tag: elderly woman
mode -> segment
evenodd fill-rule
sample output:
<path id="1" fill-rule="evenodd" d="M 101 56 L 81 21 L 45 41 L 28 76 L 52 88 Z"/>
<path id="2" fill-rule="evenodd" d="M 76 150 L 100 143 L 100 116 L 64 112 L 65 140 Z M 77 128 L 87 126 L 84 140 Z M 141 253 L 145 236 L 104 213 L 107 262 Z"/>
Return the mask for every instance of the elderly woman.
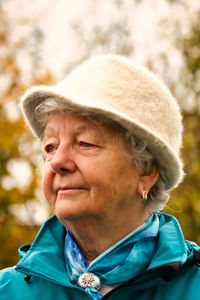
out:
<path id="1" fill-rule="evenodd" d="M 21 259 L 16 266 L 2 271 L 0 277 L 0 299 L 26 300 L 34 300 L 40 297 L 44 300 L 57 299 L 62 300 L 85 299 L 120 299 L 157 300 L 162 299 L 191 300 L 199 298 L 200 271 L 199 266 L 200 258 L 199 247 L 191 242 L 185 241 L 177 220 L 173 217 L 159 212 L 165 205 L 169 197 L 167 192 L 179 184 L 183 176 L 182 165 L 179 155 L 182 128 L 181 117 L 177 103 L 166 87 L 150 72 L 135 65 L 131 60 L 115 55 L 105 55 L 92 58 L 76 68 L 65 80 L 52 87 L 40 86 L 29 90 L 22 99 L 22 107 L 26 120 L 33 132 L 41 141 L 44 160 L 43 192 L 55 215 L 45 222 L 32 245 L 24 245 L 19 250 Z"/>

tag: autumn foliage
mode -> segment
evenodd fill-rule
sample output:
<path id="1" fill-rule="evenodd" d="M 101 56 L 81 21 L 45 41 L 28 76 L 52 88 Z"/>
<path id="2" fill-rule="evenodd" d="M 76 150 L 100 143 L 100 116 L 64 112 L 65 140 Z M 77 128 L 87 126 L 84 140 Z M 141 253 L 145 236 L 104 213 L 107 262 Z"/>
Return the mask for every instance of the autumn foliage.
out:
<path id="1" fill-rule="evenodd" d="M 40 174 L 37 170 L 41 168 L 34 153 L 38 151 L 35 142 L 25 125 L 18 106 L 20 97 L 29 86 L 37 84 L 51 84 L 54 78 L 47 69 L 40 73 L 35 66 L 28 83 L 22 80 L 22 71 L 17 59 L 17 54 L 23 48 L 25 41 L 20 41 L 14 44 L 9 40 L 9 25 L 4 12 L 0 9 L 0 40 L 2 48 L 0 54 L 0 79 L 3 83 L 0 87 L 0 196 L 0 243 L 1 247 L 0 256 L 0 269 L 17 263 L 18 257 L 17 248 L 21 245 L 27 243 L 31 243 L 39 228 L 38 224 L 35 223 L 30 210 L 30 202 L 39 200 L 37 194 L 39 187 Z M 185 165 L 185 180 L 172 194 L 171 201 L 169 202 L 167 212 L 174 215 L 179 219 L 186 237 L 200 243 L 200 185 L 199 181 L 200 175 L 200 83 L 200 14 L 194 23 L 191 24 L 190 34 L 177 40 L 177 46 L 184 59 L 184 67 L 181 73 L 180 83 L 185 86 L 186 94 L 184 98 L 193 97 L 193 107 L 182 112 L 185 126 L 184 133 L 184 143 L 183 158 Z M 27 164 L 31 172 L 30 180 L 24 185 L 19 185 L 12 176 L 10 166 L 12 161 Z M 16 213 L 20 205 L 24 207 L 29 221 L 23 222 Z M 16 112 L 14 118 L 9 114 L 13 108 Z M 120 50 L 130 44 L 126 42 L 124 45 L 120 44 Z M 129 54 L 133 49 L 129 47 L 124 53 Z M 179 99 L 180 103 L 184 99 Z"/>

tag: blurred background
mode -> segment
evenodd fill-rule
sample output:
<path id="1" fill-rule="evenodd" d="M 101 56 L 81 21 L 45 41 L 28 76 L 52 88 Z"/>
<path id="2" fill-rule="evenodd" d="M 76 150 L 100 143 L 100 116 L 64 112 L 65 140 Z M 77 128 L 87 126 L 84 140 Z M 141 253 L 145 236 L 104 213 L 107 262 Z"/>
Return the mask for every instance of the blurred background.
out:
<path id="1" fill-rule="evenodd" d="M 31 243 L 41 224 L 51 213 L 42 194 L 41 187 L 42 161 L 40 154 L 40 145 L 31 135 L 24 123 L 19 107 L 20 98 L 28 87 L 38 84 L 53 84 L 64 77 L 75 65 L 91 55 L 112 52 L 125 55 L 156 72 L 170 88 L 180 105 L 182 110 L 184 122 L 184 143 L 182 153 L 186 175 L 183 183 L 171 193 L 171 199 L 165 212 L 169 213 L 177 217 L 182 226 L 185 238 L 200 243 L 200 71 L 200 0 L 194 0 L 87 0 L 36 0 L 32 1 L 22 0 L 0 0 L 0 251 L 0 269 L 15 264 L 18 260 L 17 248 L 22 244 Z"/>

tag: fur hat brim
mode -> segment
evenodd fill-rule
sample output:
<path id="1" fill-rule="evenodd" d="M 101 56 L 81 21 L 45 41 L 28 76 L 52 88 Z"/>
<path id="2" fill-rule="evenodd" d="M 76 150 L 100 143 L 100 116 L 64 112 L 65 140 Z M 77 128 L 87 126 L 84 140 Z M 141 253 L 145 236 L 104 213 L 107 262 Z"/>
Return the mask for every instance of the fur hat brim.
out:
<path id="1" fill-rule="evenodd" d="M 152 154 L 160 168 L 162 168 L 164 176 L 164 181 L 166 184 L 166 189 L 169 190 L 177 186 L 182 180 L 184 174 L 182 170 L 183 166 L 181 161 L 174 151 L 163 141 L 157 136 L 148 128 L 138 122 L 128 118 L 126 115 L 120 114 L 117 112 L 108 110 L 106 107 L 93 107 L 86 104 L 82 105 L 74 99 L 66 98 L 66 95 L 62 95 L 57 93 L 56 89 L 49 87 L 43 86 L 45 87 L 39 86 L 41 87 L 35 87 L 31 89 L 26 93 L 22 99 L 24 115 L 27 123 L 29 123 L 33 133 L 35 135 L 40 139 L 43 135 L 45 129 L 37 120 L 34 113 L 35 109 L 44 99 L 51 98 L 59 98 L 65 101 L 66 106 L 68 104 L 70 108 L 74 107 L 79 111 L 88 111 L 100 114 L 115 121 L 124 127 L 143 139 L 145 139 Z"/>

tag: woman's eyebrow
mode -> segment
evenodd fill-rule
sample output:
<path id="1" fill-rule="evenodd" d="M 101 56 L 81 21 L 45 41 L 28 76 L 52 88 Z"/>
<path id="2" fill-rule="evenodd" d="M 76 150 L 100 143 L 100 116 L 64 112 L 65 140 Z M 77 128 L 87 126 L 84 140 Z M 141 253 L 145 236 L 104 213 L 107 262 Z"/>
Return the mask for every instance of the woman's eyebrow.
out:
<path id="1" fill-rule="evenodd" d="M 86 130 L 90 130 L 94 131 L 95 128 L 87 125 L 85 124 L 81 124 L 76 126 L 75 127 L 75 131 L 77 131 L 81 132 Z"/>

